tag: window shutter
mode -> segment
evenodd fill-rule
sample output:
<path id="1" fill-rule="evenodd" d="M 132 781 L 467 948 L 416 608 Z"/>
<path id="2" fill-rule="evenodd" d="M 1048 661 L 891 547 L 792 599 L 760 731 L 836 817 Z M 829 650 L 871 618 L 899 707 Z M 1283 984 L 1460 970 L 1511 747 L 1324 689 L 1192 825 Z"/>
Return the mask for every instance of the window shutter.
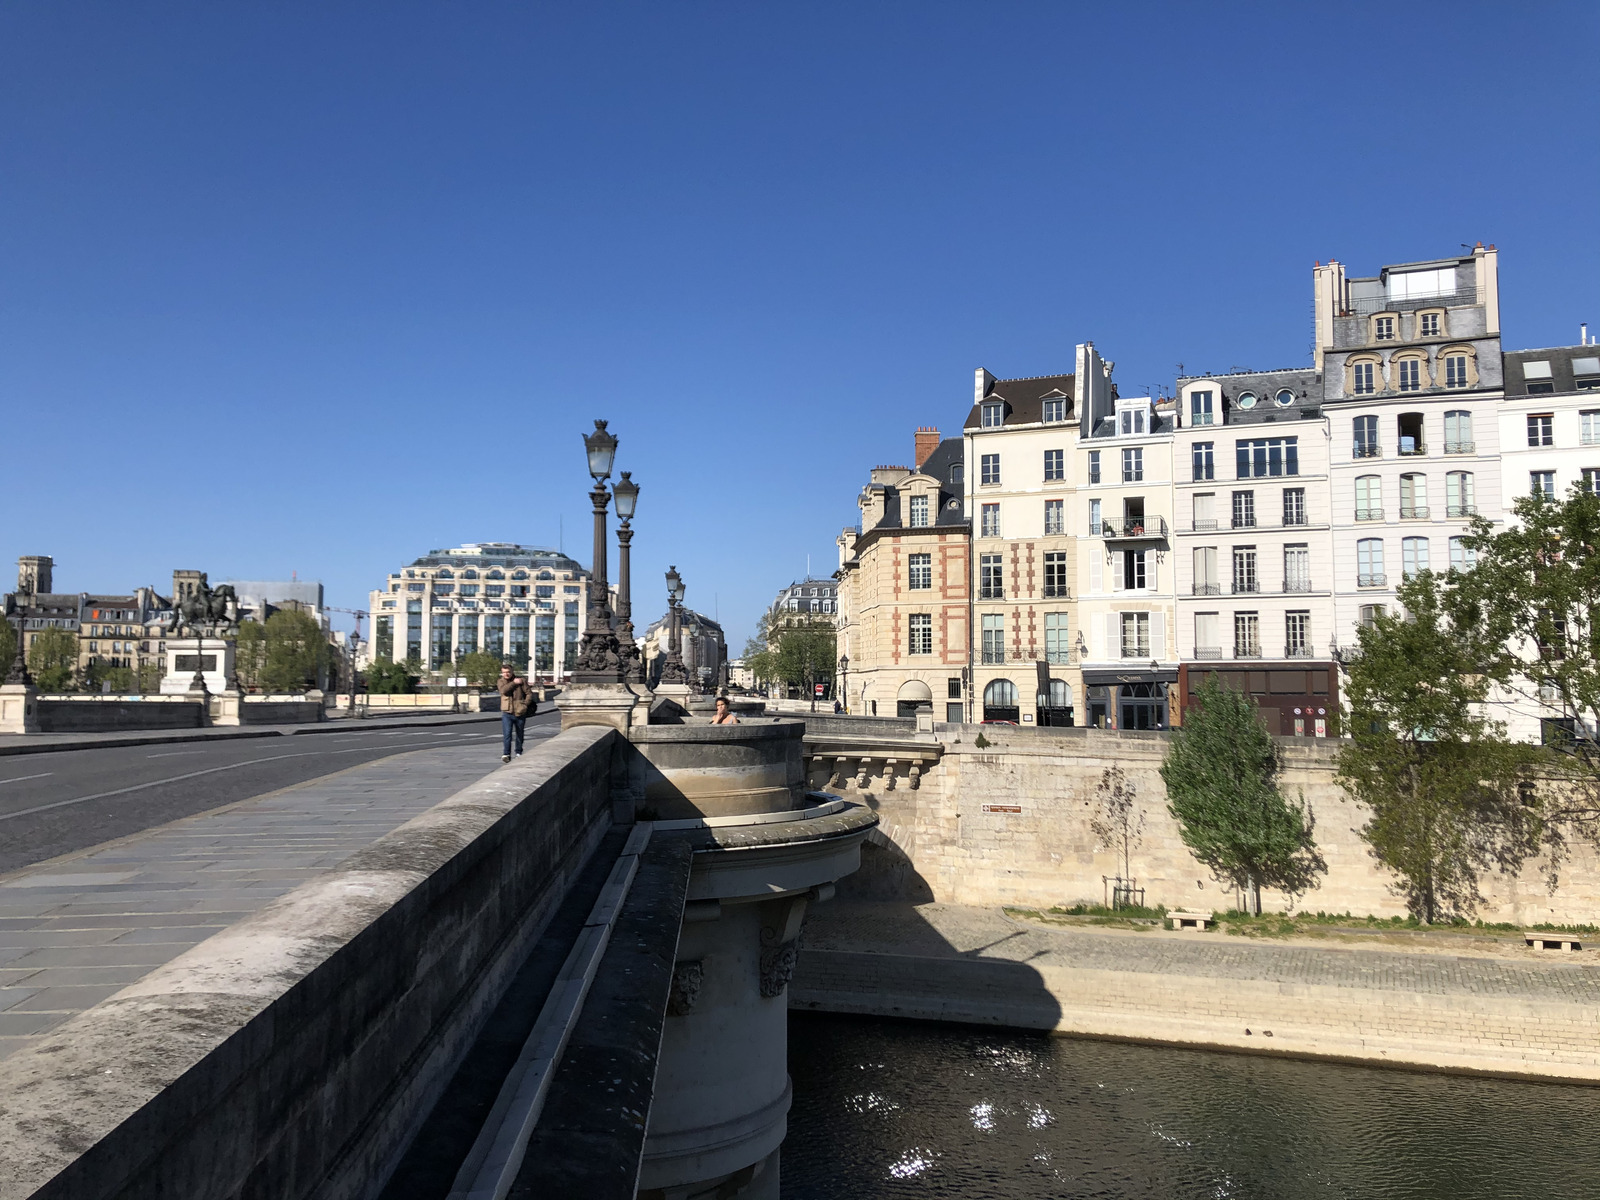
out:
<path id="1" fill-rule="evenodd" d="M 1117 592 L 1124 590 L 1125 574 L 1125 551 L 1114 551 L 1112 557 L 1112 567 L 1114 575 L 1112 591 Z"/>
<path id="2" fill-rule="evenodd" d="M 1146 584 L 1148 589 L 1152 591 L 1159 591 L 1158 573 L 1159 567 L 1158 557 L 1152 553 L 1146 555 Z"/>
<path id="3" fill-rule="evenodd" d="M 1096 541 L 1090 541 L 1088 548 L 1090 559 L 1090 588 L 1092 592 L 1097 593 L 1103 591 L 1103 552 Z"/>
<path id="4" fill-rule="evenodd" d="M 1109 656 L 1106 650 L 1106 629 L 1107 615 L 1103 613 L 1094 614 L 1092 629 L 1092 639 L 1090 649 L 1091 659 L 1102 660 Z"/>
<path id="5" fill-rule="evenodd" d="M 1151 645 L 1152 657 L 1158 661 L 1165 659 L 1166 655 L 1165 620 L 1165 613 L 1157 612 L 1151 614 Z"/>

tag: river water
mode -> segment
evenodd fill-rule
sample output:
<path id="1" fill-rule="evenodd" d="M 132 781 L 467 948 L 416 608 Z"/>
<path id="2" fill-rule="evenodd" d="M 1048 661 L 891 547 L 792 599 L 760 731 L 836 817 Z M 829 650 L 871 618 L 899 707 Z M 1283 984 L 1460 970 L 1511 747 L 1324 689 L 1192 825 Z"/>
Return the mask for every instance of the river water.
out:
<path id="1" fill-rule="evenodd" d="M 790 1067 L 795 1093 L 781 1165 L 783 1200 L 1095 1198 L 1109 1200 L 1287 1200 L 1339 1198 L 1366 1200 L 1567 1200 L 1600 1196 L 1600 1088 L 1511 1082 L 1063 1038 L 922 1023 L 793 1014 L 790 1021 Z"/>

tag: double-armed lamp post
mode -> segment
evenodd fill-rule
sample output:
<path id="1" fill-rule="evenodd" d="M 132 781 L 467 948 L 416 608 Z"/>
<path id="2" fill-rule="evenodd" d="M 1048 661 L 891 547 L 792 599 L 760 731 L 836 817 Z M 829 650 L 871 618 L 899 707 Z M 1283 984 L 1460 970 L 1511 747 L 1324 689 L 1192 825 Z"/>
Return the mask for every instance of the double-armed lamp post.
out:
<path id="1" fill-rule="evenodd" d="M 588 468 L 595 485 L 590 494 L 594 520 L 593 558 L 585 629 L 572 677 L 577 684 L 610 684 L 642 681 L 643 673 L 631 623 L 630 574 L 631 521 L 635 513 L 640 486 L 631 479 L 631 472 L 622 472 L 619 481 L 608 490 L 607 484 L 613 469 L 618 439 L 607 430 L 607 421 L 596 419 L 594 432 L 584 437 Z M 614 494 L 619 522 L 619 577 L 616 613 L 612 612 L 608 587 L 606 511 Z"/>
<path id="2" fill-rule="evenodd" d="M 642 656 L 637 647 L 631 617 L 631 541 L 633 534 L 630 524 L 636 510 L 639 486 L 632 481 L 630 472 L 624 471 L 612 489 L 618 518 L 619 566 L 618 572 L 617 629 L 618 651 L 623 663 L 623 678 L 626 683 L 644 683 Z"/>
<path id="3" fill-rule="evenodd" d="M 687 684 L 688 678 L 680 651 L 680 619 L 679 612 L 685 591 L 685 586 L 675 567 L 671 566 L 666 574 L 669 605 L 669 635 L 667 651 L 659 682 L 667 684 Z"/>

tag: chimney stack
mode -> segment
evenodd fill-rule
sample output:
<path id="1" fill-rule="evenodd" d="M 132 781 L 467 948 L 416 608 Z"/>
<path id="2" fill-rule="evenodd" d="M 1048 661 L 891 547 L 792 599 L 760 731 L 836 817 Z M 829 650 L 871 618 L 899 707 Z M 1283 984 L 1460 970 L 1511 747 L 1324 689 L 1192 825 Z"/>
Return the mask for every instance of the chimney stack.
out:
<path id="1" fill-rule="evenodd" d="M 927 459 L 938 447 L 941 441 L 939 430 L 933 427 L 919 427 L 915 433 L 915 443 L 913 463 L 914 469 L 920 470 Z"/>

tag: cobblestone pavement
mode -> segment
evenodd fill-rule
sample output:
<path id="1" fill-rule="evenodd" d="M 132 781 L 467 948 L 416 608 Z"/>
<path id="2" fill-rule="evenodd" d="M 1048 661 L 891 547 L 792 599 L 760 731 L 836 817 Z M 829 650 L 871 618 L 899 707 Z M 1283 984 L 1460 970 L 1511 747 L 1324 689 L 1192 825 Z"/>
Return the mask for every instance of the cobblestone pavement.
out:
<path id="1" fill-rule="evenodd" d="M 474 733 L 449 745 L 400 754 L 177 821 L 0 877 L 0 1058 L 309 879 L 498 767 L 498 732 Z M 528 731 L 530 739 L 554 734 L 554 726 Z"/>
<path id="2" fill-rule="evenodd" d="M 821 949 L 952 958 L 988 957 L 1052 967 L 1238 979 L 1412 993 L 1600 1003 L 1600 966 L 1564 962 L 1508 962 L 1497 958 L 1274 944 L 1218 933 L 1165 936 L 1107 930 L 1084 931 L 1048 929 L 1013 919 L 997 909 L 937 904 L 912 905 L 841 900 L 814 906 L 805 925 L 805 946 Z"/>

